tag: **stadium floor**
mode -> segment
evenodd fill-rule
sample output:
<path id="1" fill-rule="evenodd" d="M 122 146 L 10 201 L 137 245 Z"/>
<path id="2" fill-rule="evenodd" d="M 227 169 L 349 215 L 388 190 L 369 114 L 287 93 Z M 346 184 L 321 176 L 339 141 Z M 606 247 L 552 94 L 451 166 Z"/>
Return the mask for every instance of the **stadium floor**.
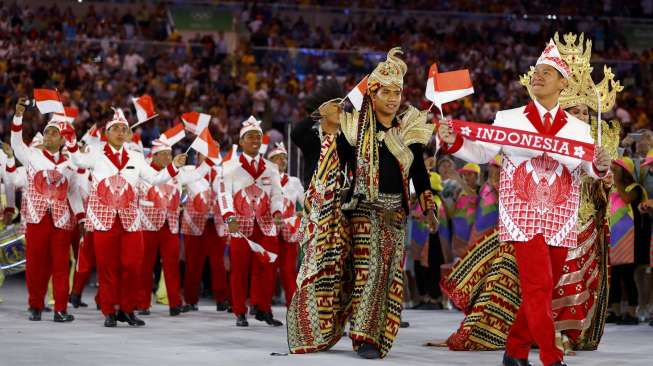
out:
<path id="1" fill-rule="evenodd" d="M 42 322 L 31 322 L 27 320 L 25 287 L 23 278 L 7 278 L 0 294 L 4 301 L 0 306 L 0 365 L 12 366 L 25 365 L 64 365 L 68 366 L 89 365 L 264 365 L 268 366 L 279 365 L 341 366 L 362 364 L 447 366 L 456 365 L 500 365 L 501 352 L 457 352 L 422 346 L 425 341 L 444 338 L 458 326 L 462 314 L 456 312 L 407 310 L 403 318 L 411 323 L 411 328 L 401 329 L 390 355 L 383 361 L 362 360 L 351 351 L 350 342 L 345 338 L 329 352 L 307 355 L 271 356 L 272 352 L 287 353 L 285 327 L 271 328 L 250 317 L 250 328 L 235 328 L 235 318 L 229 313 L 217 313 L 208 301 L 200 304 L 200 312 L 187 313 L 175 318 L 168 317 L 166 306 L 154 305 L 152 315 L 143 318 L 148 324 L 142 328 L 131 328 L 121 323 L 117 329 L 103 328 L 101 314 L 93 308 L 71 309 L 77 320 L 69 324 L 58 324 L 51 321 L 51 313 L 44 313 Z M 600 350 L 593 352 L 582 352 L 565 360 L 571 366 L 633 365 L 640 366 L 653 364 L 653 327 L 644 324 L 634 327 L 608 325 Z M 285 318 L 285 308 L 277 307 L 273 310 L 278 319 Z M 84 299 L 92 302 L 91 288 Z M 530 360 L 537 361 L 537 355 L 533 352 Z"/>

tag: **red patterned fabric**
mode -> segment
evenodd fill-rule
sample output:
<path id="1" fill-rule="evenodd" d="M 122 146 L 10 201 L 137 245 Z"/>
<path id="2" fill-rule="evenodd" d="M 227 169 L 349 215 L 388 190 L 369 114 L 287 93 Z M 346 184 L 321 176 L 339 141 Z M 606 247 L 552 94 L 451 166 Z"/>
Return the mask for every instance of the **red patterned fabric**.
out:
<path id="1" fill-rule="evenodd" d="M 239 191 L 234 194 L 233 201 L 236 220 L 239 224 L 241 233 L 249 238 L 252 235 L 255 221 L 258 225 L 265 236 L 277 236 L 276 226 L 272 217 L 270 207 L 270 196 L 256 184 L 253 184 Z"/>
<path id="2" fill-rule="evenodd" d="M 45 170 L 35 171 L 30 165 L 27 170 L 28 178 L 28 189 L 24 199 L 23 212 L 26 223 L 35 224 L 39 223 L 48 211 L 51 213 L 54 226 L 61 229 L 68 230 L 72 230 L 75 223 L 75 220 L 67 200 L 68 184 L 67 178 L 63 174 L 57 170 Z"/>
<path id="3" fill-rule="evenodd" d="M 141 218 L 141 224 L 142 230 L 151 231 L 159 231 L 167 220 L 171 233 L 176 234 L 179 232 L 180 197 L 180 191 L 174 182 L 170 182 L 157 186 L 153 186 L 141 181 L 139 190 L 141 203 L 140 207 L 142 215 Z"/>
<path id="4" fill-rule="evenodd" d="M 94 181 L 89 197 L 86 226 L 90 229 L 96 231 L 106 231 L 111 230 L 116 214 L 118 214 L 124 229 L 129 232 L 140 231 L 140 222 L 139 218 L 136 191 L 123 177 L 118 174 L 104 179 L 98 183 Z"/>
<path id="5" fill-rule="evenodd" d="M 189 198 L 184 208 L 181 221 L 181 232 L 185 235 L 201 236 L 204 231 L 205 226 L 211 214 L 212 214 L 216 232 L 221 238 L 227 235 L 226 225 L 223 220 L 222 214 L 217 203 L 217 194 L 211 190 L 207 190 Z"/>
<path id="6" fill-rule="evenodd" d="M 529 240 L 538 234 L 542 233 L 548 245 L 574 248 L 578 245 L 576 224 L 578 215 L 580 188 L 580 168 L 576 168 L 571 172 L 561 163 L 545 154 L 525 161 L 517 166 L 504 154 L 500 179 L 499 193 L 500 215 L 500 240 L 521 242 Z"/>

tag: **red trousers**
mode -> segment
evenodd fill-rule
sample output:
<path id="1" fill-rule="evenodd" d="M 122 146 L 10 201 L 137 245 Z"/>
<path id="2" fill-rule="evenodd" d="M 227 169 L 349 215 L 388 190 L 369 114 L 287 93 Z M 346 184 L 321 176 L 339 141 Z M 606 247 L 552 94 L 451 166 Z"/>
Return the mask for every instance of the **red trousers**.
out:
<path id="1" fill-rule="evenodd" d="M 187 304 L 197 304 L 199 300 L 199 291 L 203 267 L 207 256 L 211 267 L 211 282 L 213 295 L 216 302 L 226 302 L 229 298 L 229 291 L 224 263 L 224 252 L 227 238 L 218 236 L 213 223 L 210 220 L 205 226 L 204 231 L 201 236 L 184 235 L 185 268 L 184 287 L 184 299 Z"/>
<path id="2" fill-rule="evenodd" d="M 77 263 L 71 293 L 81 295 L 92 273 L 96 266 L 95 249 L 93 241 L 93 232 L 87 232 L 84 236 L 83 241 L 80 242 L 77 258 Z M 100 288 L 98 287 L 95 298 L 96 303 L 100 304 L 99 295 L 100 297 Z"/>
<path id="3" fill-rule="evenodd" d="M 38 224 L 26 224 L 26 275 L 29 307 L 41 311 L 44 307 L 44 298 L 46 294 L 50 277 L 51 275 L 53 280 L 53 292 L 55 303 L 55 311 L 63 312 L 67 310 L 69 286 L 69 273 L 71 237 L 71 231 L 55 228 L 50 214 L 46 214 Z"/>
<path id="4" fill-rule="evenodd" d="M 547 246 L 543 236 L 538 234 L 528 242 L 520 243 L 514 243 L 516 257 L 519 273 L 522 303 L 509 333 L 506 345 L 506 351 L 509 356 L 522 359 L 528 358 L 529 351 L 534 341 L 539 347 L 541 360 L 544 365 L 548 366 L 563 359 L 563 353 L 556 347 L 554 322 L 552 308 L 552 293 L 554 286 L 560 278 L 567 254 L 568 248 Z"/>
<path id="5" fill-rule="evenodd" d="M 149 309 L 151 305 L 151 298 L 153 279 L 153 270 L 156 263 L 157 256 L 157 252 L 160 253 L 169 306 L 171 308 L 181 306 L 179 261 L 180 253 L 180 246 L 178 234 L 171 233 L 167 221 L 159 231 L 143 231 L 144 251 L 143 264 L 142 268 L 138 304 L 138 309 Z"/>
<path id="6" fill-rule="evenodd" d="M 250 304 L 255 307 L 264 312 L 270 312 L 272 299 L 275 288 L 275 272 L 276 264 L 270 262 L 262 256 L 254 253 L 250 248 L 248 243 L 244 238 L 232 237 L 230 244 L 230 259 L 231 267 L 230 280 L 232 299 L 232 308 L 234 315 L 238 316 L 246 313 L 247 310 L 246 305 L 248 283 L 251 284 L 250 290 Z M 278 242 L 277 237 L 264 236 L 257 224 L 254 224 L 254 230 L 252 235 L 249 239 L 259 244 L 269 251 L 278 254 Z M 251 271 L 251 283 L 248 280 Z"/>
<path id="7" fill-rule="evenodd" d="M 298 243 L 291 243 L 284 241 L 280 235 L 279 237 L 278 257 L 276 261 L 277 267 L 279 270 L 281 280 L 281 284 L 283 288 L 286 302 L 286 307 L 290 305 L 293 296 L 296 290 L 297 266 L 296 262 L 298 254 Z"/>
<path id="8" fill-rule="evenodd" d="M 94 231 L 95 254 L 97 265 L 98 278 L 101 291 L 100 304 L 102 312 L 105 316 L 115 313 L 117 305 L 123 311 L 129 313 L 135 310 L 137 303 L 140 274 L 143 257 L 143 240 L 141 232 L 125 232 L 117 214 L 116 218 L 110 230 L 106 231 Z"/>

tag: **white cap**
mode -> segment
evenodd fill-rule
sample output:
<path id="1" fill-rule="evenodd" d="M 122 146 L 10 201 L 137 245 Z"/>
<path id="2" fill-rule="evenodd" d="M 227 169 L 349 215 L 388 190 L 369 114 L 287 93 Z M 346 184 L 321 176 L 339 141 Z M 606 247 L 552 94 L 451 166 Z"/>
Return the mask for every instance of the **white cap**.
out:
<path id="1" fill-rule="evenodd" d="M 254 116 L 250 116 L 248 119 L 242 122 L 242 128 L 241 126 L 239 137 L 241 138 L 248 132 L 253 131 L 257 131 L 261 134 L 263 134 L 263 132 L 260 126 L 261 122 L 261 121 L 256 120 Z"/>
<path id="2" fill-rule="evenodd" d="M 542 64 L 546 64 L 551 66 L 561 73 L 564 78 L 569 78 L 571 71 L 569 65 L 563 60 L 555 43 L 552 39 L 549 43 L 541 55 L 536 62 L 536 66 Z"/>

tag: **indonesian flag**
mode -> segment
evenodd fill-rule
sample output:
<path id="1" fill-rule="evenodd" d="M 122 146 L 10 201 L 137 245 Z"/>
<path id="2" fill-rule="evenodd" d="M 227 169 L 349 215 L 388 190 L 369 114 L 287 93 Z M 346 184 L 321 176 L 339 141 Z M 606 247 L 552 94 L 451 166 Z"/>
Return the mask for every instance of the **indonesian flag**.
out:
<path id="1" fill-rule="evenodd" d="M 356 110 L 360 111 L 365 94 L 367 89 L 367 84 L 368 78 L 366 75 L 346 96 L 350 101 Z"/>
<path id="2" fill-rule="evenodd" d="M 267 134 L 263 134 L 262 139 L 262 143 L 260 148 L 259 151 L 264 157 L 268 149 L 269 145 L 270 138 Z"/>
<path id="3" fill-rule="evenodd" d="M 219 164 L 221 160 L 219 145 L 211 136 L 208 128 L 204 128 L 200 134 L 196 138 L 190 147 L 213 161 L 215 164 Z"/>
<path id="4" fill-rule="evenodd" d="M 182 140 L 185 136 L 184 125 L 181 123 L 176 124 L 176 125 L 162 133 L 159 138 L 160 140 L 169 146 L 171 146 Z"/>
<path id="5" fill-rule="evenodd" d="M 59 113 L 64 114 L 65 110 L 59 94 L 56 90 L 44 89 L 34 89 L 34 97 L 36 105 L 39 110 L 41 114 L 54 113 Z"/>
<path id="6" fill-rule="evenodd" d="M 238 233 L 238 235 L 246 240 L 251 250 L 257 254 L 258 255 L 263 257 L 269 261 L 269 263 L 272 263 L 276 261 L 278 255 L 265 249 L 264 247 L 257 243 L 249 239 L 244 235 L 242 233 Z"/>
<path id="7" fill-rule="evenodd" d="M 84 141 L 87 145 L 91 145 L 98 144 L 101 142 L 101 130 L 97 128 L 96 124 L 93 124 L 91 128 L 85 133 L 81 140 Z"/>
<path id="8" fill-rule="evenodd" d="M 75 119 L 78 115 L 78 109 L 74 107 L 70 107 L 66 106 L 68 107 L 64 107 L 65 113 L 54 113 L 52 116 L 52 121 L 58 121 L 70 123 L 73 123 Z"/>
<path id="9" fill-rule="evenodd" d="M 204 129 L 208 127 L 211 117 L 210 115 L 193 111 L 195 112 L 188 112 L 183 114 L 181 118 L 185 126 L 186 130 L 196 135 L 203 131 Z"/>
<path id="10" fill-rule="evenodd" d="M 429 71 L 429 75 L 426 88 L 425 97 L 436 105 L 441 110 L 443 104 L 459 99 L 474 93 L 474 89 L 471 80 L 469 72 L 467 69 L 438 73 L 436 64 L 432 64 Z"/>
<path id="11" fill-rule="evenodd" d="M 235 157 L 237 157 L 237 151 L 238 145 L 234 144 L 233 143 L 231 150 L 222 158 L 223 163 L 228 161 Z"/>
<path id="12" fill-rule="evenodd" d="M 155 111 L 153 99 L 148 95 L 146 94 L 137 98 L 132 98 L 132 101 L 135 107 L 138 121 L 132 128 L 158 115 Z"/>

